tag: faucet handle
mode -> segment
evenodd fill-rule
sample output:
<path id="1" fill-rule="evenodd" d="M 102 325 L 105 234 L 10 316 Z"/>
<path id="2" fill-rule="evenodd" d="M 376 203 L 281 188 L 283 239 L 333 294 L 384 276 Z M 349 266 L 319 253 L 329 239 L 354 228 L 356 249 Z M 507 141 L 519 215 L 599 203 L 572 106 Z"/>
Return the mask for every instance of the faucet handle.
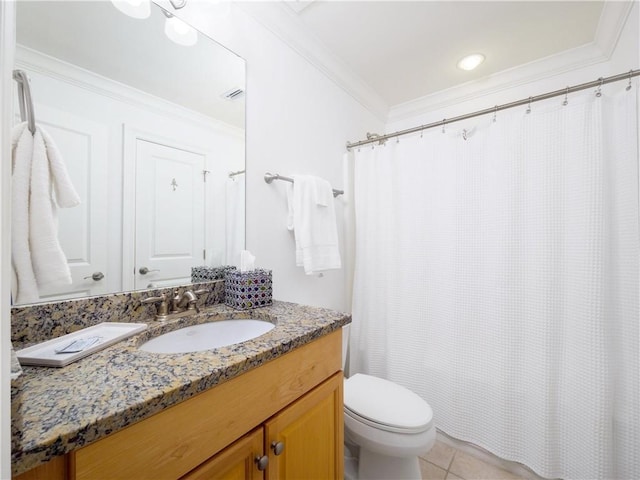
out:
<path id="1" fill-rule="evenodd" d="M 145 304 L 152 303 L 159 303 L 156 314 L 156 320 L 166 320 L 168 313 L 167 293 L 162 294 L 154 297 L 153 296 L 142 300 L 141 303 Z"/>

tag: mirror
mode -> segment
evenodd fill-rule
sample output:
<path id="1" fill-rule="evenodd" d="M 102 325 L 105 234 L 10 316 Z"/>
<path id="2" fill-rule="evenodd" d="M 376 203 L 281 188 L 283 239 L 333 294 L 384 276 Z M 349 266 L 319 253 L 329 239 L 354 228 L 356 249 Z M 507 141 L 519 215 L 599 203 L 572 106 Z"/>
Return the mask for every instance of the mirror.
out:
<path id="1" fill-rule="evenodd" d="M 149 18 L 135 19 L 119 11 L 110 0 L 94 1 L 30 1 L 17 3 L 16 68 L 26 71 L 30 81 L 36 124 L 50 135 L 60 151 L 81 203 L 78 207 L 58 210 L 59 239 L 71 270 L 73 284 L 39 289 L 39 302 L 190 283 L 191 267 L 235 264 L 244 245 L 245 95 L 245 60 L 199 32 L 193 32 L 196 43 L 188 46 L 176 43 L 164 31 L 180 17 L 180 10 L 166 11 L 152 3 Z M 191 26 L 181 23 L 177 29 L 189 33 Z M 15 118 L 20 121 L 16 87 Z"/>

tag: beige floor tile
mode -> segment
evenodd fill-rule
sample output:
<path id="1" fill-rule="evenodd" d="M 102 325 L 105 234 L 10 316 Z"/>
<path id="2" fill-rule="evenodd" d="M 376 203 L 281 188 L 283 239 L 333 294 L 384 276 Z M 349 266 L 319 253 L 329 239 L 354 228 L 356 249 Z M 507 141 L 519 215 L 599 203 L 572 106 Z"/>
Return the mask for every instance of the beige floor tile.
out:
<path id="1" fill-rule="evenodd" d="M 519 477 L 511 473 L 482 461 L 464 452 L 458 451 L 455 456 L 449 471 L 455 475 L 466 480 L 519 480 Z"/>
<path id="2" fill-rule="evenodd" d="M 438 467 L 422 459 L 419 459 L 421 472 L 422 480 L 444 480 L 447 474 L 446 470 Z"/>
<path id="3" fill-rule="evenodd" d="M 436 442 L 430 451 L 425 453 L 420 457 L 446 470 L 448 470 L 455 453 L 455 449 L 448 445 L 441 442 Z"/>
<path id="4" fill-rule="evenodd" d="M 446 479 L 447 480 L 464 480 L 459 477 L 455 475 L 452 473 L 448 473 Z"/>

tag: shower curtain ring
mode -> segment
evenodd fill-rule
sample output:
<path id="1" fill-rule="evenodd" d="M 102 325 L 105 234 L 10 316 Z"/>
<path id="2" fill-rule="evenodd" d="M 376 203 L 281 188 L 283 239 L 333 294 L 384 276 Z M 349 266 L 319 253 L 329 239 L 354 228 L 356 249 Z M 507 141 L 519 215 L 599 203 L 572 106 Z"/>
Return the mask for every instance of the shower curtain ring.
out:
<path id="1" fill-rule="evenodd" d="M 632 86 L 632 78 L 633 70 L 632 68 L 629 72 L 628 80 L 628 84 L 625 90 L 627 91 L 631 90 Z"/>
<path id="2" fill-rule="evenodd" d="M 492 121 L 494 124 L 497 120 L 497 117 L 498 105 L 495 105 L 494 109 L 494 113 Z"/>
<path id="3" fill-rule="evenodd" d="M 566 87 L 564 102 L 563 100 L 562 106 L 566 106 L 568 105 L 568 100 L 569 86 Z"/>
<path id="4" fill-rule="evenodd" d="M 442 120 L 442 133 L 444 134 L 445 132 L 446 118 Z"/>
<path id="5" fill-rule="evenodd" d="M 531 109 L 532 97 L 530 96 L 528 100 L 528 106 L 526 112 L 526 114 L 530 114 L 531 113 Z"/>
<path id="6" fill-rule="evenodd" d="M 597 88 L 595 94 L 596 97 L 601 97 L 602 95 L 602 91 L 601 91 L 603 84 L 604 80 L 603 77 L 601 77 L 597 80 L 601 81 Z"/>

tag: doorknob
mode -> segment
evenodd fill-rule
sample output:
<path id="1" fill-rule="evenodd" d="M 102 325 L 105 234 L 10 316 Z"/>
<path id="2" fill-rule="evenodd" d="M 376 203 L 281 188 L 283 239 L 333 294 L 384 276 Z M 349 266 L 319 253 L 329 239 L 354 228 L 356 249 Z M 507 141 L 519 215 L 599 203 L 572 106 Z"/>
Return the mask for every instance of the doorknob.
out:
<path id="1" fill-rule="evenodd" d="M 99 281 L 103 279 L 104 278 L 104 274 L 101 272 L 96 272 L 91 275 L 86 277 L 84 277 L 84 279 L 88 279 L 90 278 L 95 281 Z"/>
<path id="2" fill-rule="evenodd" d="M 151 270 L 148 268 L 143 266 L 139 269 L 139 273 L 142 275 L 145 275 L 151 272 L 155 272 L 160 271 L 157 269 Z"/>

